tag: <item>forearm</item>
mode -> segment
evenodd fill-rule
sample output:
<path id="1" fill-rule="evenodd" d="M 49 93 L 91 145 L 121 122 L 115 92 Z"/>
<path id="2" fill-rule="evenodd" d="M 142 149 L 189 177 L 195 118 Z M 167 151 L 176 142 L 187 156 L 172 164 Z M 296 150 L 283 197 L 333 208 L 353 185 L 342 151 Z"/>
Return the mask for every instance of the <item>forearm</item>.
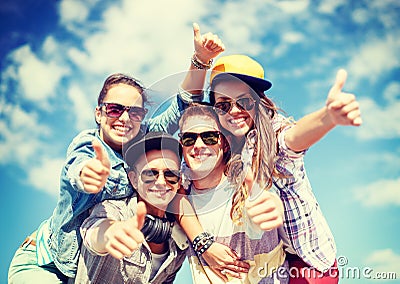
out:
<path id="1" fill-rule="evenodd" d="M 332 121 L 325 106 L 319 110 L 305 116 L 296 122 L 296 124 L 288 130 L 286 131 L 285 138 L 285 142 L 288 148 L 296 152 L 299 152 L 307 149 L 317 142 L 326 135 L 329 131 L 335 127 L 335 125 Z"/>
<path id="2" fill-rule="evenodd" d="M 190 241 L 192 242 L 195 238 L 197 236 L 204 231 L 201 225 L 193 208 L 188 199 L 184 196 L 183 196 L 175 200 L 175 207 L 178 209 L 175 215 L 176 218 Z"/>
<path id="3" fill-rule="evenodd" d="M 181 87 L 183 90 L 193 94 L 200 94 L 203 92 L 205 80 L 207 72 L 207 70 L 205 69 L 198 69 L 191 63 L 188 71 L 181 85 Z"/>

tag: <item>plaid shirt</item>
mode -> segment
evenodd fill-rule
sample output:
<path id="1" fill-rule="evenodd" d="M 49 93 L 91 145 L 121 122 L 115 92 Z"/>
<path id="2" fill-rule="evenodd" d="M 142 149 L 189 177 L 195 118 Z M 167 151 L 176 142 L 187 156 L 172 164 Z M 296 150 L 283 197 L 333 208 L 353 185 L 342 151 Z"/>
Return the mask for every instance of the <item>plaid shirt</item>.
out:
<path id="1" fill-rule="evenodd" d="M 186 236 L 179 225 L 175 224 L 173 228 L 171 237 L 167 242 L 169 247 L 167 256 L 155 273 L 152 273 L 154 268 L 152 264 L 153 258 L 149 245 L 145 242 L 129 257 L 125 257 L 119 260 L 108 254 L 99 255 L 92 247 L 90 241 L 90 235 L 94 227 L 106 218 L 113 220 L 127 220 L 135 215 L 137 207 L 137 198 L 134 196 L 125 199 L 115 200 L 107 200 L 94 206 L 90 216 L 84 221 L 81 227 L 81 232 L 83 239 L 83 244 L 78 264 L 78 267 L 74 283 L 125 283 L 129 284 L 146 283 L 173 283 L 178 272 L 186 258 L 186 251 L 189 245 Z M 150 277 L 155 274 L 153 278 Z"/>
<path id="2" fill-rule="evenodd" d="M 326 220 L 314 195 L 304 167 L 304 155 L 306 151 L 298 153 L 294 152 L 287 148 L 284 139 L 285 133 L 291 127 L 289 126 L 278 134 L 278 145 L 279 143 L 278 158 L 276 165 L 278 170 L 285 175 L 285 178 L 275 179 L 274 184 L 279 190 L 279 194 L 284 205 L 284 233 L 287 235 L 282 238 L 290 240 L 288 252 L 296 254 L 311 266 L 320 271 L 324 271 L 330 268 L 334 263 L 336 256 L 336 247 L 334 239 Z M 251 144 L 255 143 L 255 129 L 248 133 L 248 139 L 242 153 L 251 159 L 253 153 Z M 280 128 L 282 123 L 286 118 L 279 114 L 273 121 L 273 127 L 275 131 Z"/>

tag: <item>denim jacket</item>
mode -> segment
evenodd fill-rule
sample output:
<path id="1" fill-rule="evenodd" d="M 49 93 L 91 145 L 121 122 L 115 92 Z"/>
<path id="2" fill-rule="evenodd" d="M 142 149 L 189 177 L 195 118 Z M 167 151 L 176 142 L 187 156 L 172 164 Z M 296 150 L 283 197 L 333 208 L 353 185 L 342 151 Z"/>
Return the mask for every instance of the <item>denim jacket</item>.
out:
<path id="1" fill-rule="evenodd" d="M 40 259 L 45 259 L 41 254 L 43 249 L 51 254 L 50 258 L 61 272 L 70 278 L 75 276 L 82 238 L 79 232 L 79 228 L 84 220 L 89 216 L 89 209 L 104 200 L 109 199 L 119 199 L 127 197 L 131 195 L 133 191 L 126 174 L 126 165 L 121 154 L 115 151 L 111 148 L 100 138 L 98 129 L 84 131 L 74 138 L 67 151 L 67 159 L 61 173 L 59 199 L 55 209 L 51 217 L 45 221 L 46 226 L 41 226 L 38 231 L 38 239 L 41 235 L 43 240 L 39 240 L 37 249 L 38 255 L 38 264 L 43 265 L 47 263 L 40 263 Z M 97 138 L 100 140 L 109 157 L 111 168 L 110 174 L 103 190 L 96 194 L 88 194 L 83 191 L 83 186 L 80 181 L 79 174 L 85 162 L 96 156 L 91 144 L 93 139 Z M 147 124 L 142 127 L 147 131 L 166 131 L 172 134 L 178 129 L 178 122 L 181 114 L 187 106 L 188 100 L 184 101 L 179 94 L 166 110 L 156 117 L 150 118 Z M 45 248 L 41 247 L 41 243 L 45 243 Z"/>

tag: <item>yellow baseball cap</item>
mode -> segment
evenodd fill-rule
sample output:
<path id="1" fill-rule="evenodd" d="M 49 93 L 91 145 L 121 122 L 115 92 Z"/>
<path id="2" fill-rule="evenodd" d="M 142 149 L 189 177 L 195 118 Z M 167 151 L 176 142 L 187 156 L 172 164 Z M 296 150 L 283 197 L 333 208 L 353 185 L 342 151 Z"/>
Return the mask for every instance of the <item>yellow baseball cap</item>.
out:
<path id="1" fill-rule="evenodd" d="M 240 79 L 246 83 L 253 88 L 261 91 L 265 91 L 271 88 L 272 84 L 270 81 L 264 79 L 264 70 L 262 66 L 257 62 L 253 59 L 248 56 L 236 54 L 237 55 L 232 55 L 224 56 L 220 57 L 215 63 L 212 69 L 210 77 L 210 85 L 215 78 L 224 74 L 228 74 L 236 77 Z"/>

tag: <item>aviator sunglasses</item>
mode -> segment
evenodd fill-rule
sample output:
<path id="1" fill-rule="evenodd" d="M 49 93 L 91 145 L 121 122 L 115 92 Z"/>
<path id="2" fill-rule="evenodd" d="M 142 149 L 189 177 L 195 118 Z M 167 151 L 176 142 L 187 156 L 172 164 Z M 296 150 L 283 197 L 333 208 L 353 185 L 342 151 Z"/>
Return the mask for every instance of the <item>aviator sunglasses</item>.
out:
<path id="1" fill-rule="evenodd" d="M 143 170 L 140 175 L 141 179 L 144 183 L 149 184 L 155 182 L 158 178 L 161 171 L 163 174 L 163 176 L 166 182 L 172 185 L 177 184 L 180 178 L 180 174 L 178 170 L 172 170 L 168 169 L 166 170 L 150 169 L 146 169 L 148 170 Z"/>
<path id="2" fill-rule="evenodd" d="M 208 131 L 200 133 L 189 132 L 179 133 L 180 140 L 182 145 L 187 147 L 191 146 L 195 144 L 199 136 L 202 140 L 205 145 L 214 145 L 218 143 L 218 140 L 220 136 L 220 132 L 218 131 Z"/>
<path id="3" fill-rule="evenodd" d="M 230 101 L 232 100 L 227 101 L 223 101 L 215 103 L 214 107 L 216 112 L 221 115 L 223 115 L 231 111 L 233 104 L 236 104 L 236 107 L 240 110 L 242 110 L 249 111 L 253 109 L 255 105 L 255 100 L 252 98 L 245 97 L 243 98 L 238 99 L 235 101 Z"/>
<path id="4" fill-rule="evenodd" d="M 131 120 L 139 122 L 143 120 L 147 112 L 147 109 L 141 107 L 133 106 L 125 106 L 120 104 L 114 103 L 103 103 L 98 106 L 101 108 L 105 105 L 105 111 L 107 116 L 113 118 L 118 118 L 126 111 L 127 111 Z"/>

